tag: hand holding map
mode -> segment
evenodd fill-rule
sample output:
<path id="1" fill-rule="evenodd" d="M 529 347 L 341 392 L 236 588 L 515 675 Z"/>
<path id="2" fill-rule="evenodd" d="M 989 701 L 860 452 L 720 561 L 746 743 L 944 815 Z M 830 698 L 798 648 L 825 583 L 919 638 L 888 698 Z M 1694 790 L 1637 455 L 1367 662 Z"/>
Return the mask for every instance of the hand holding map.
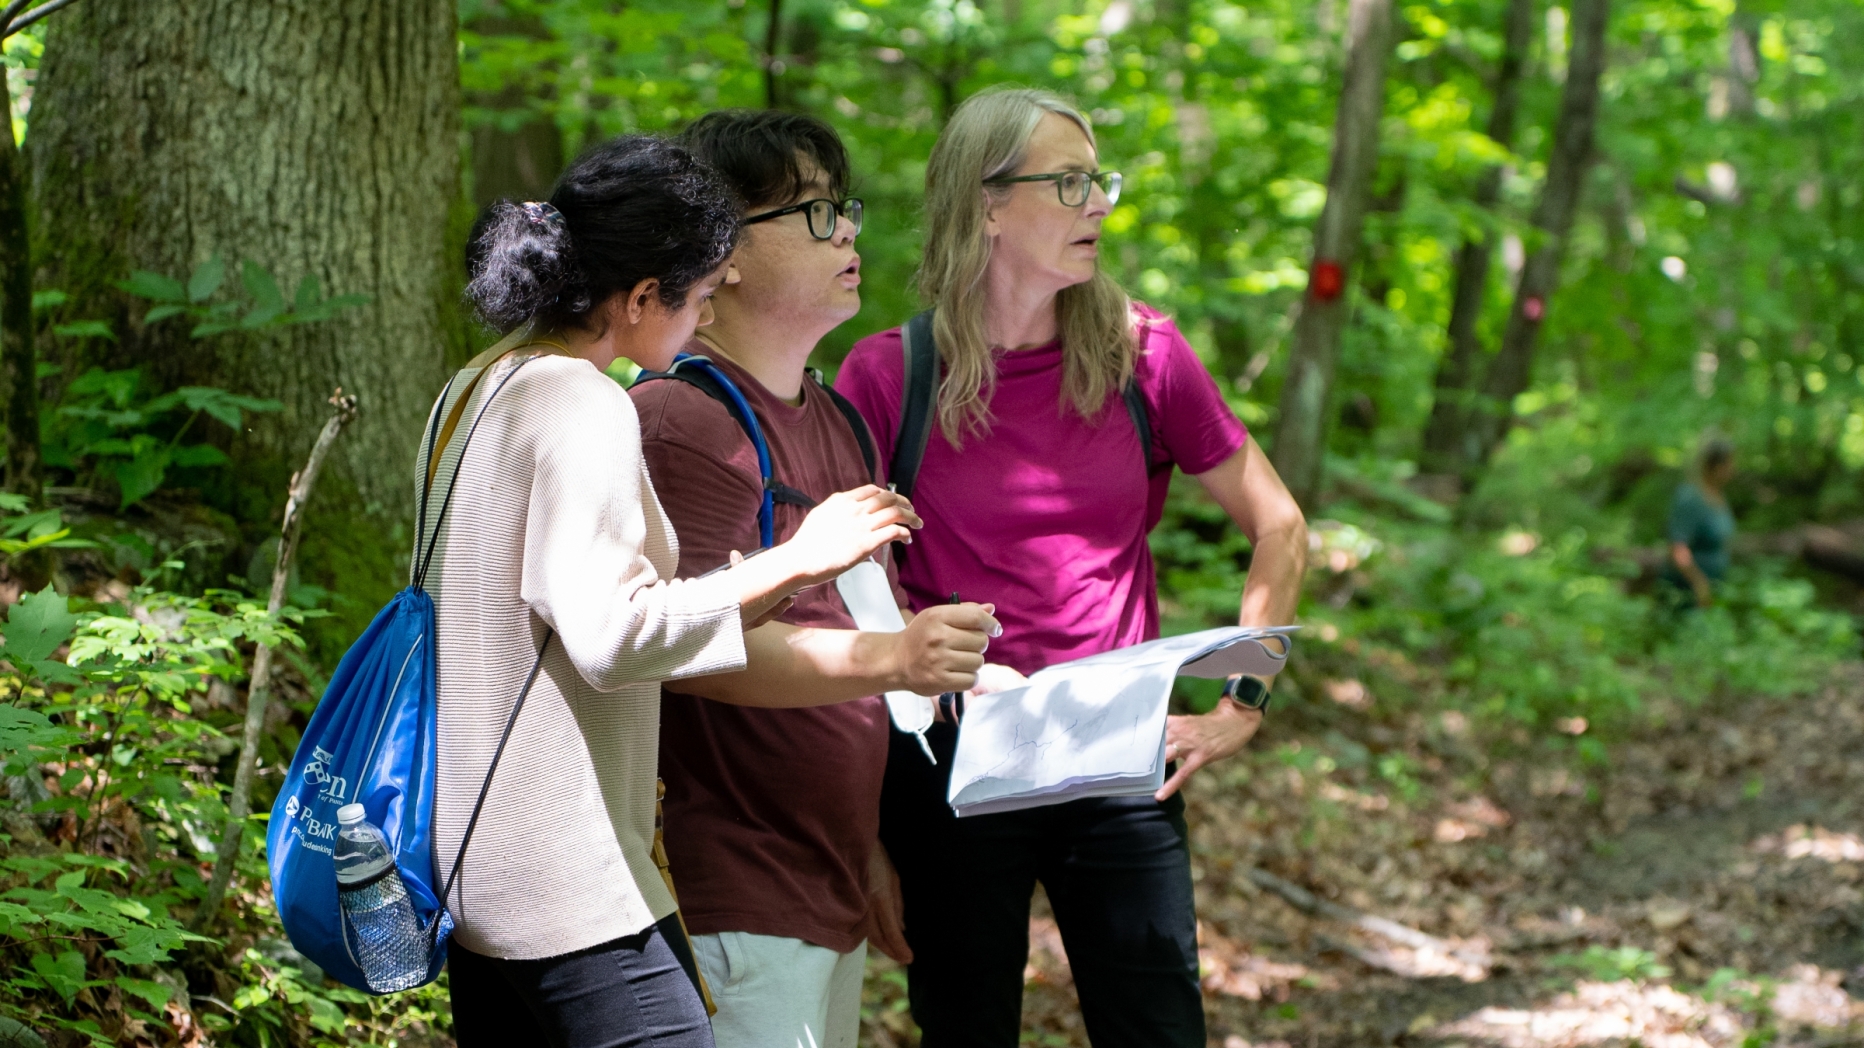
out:
<path id="1" fill-rule="evenodd" d="M 1034 674 L 1025 686 L 972 700 L 961 725 L 947 799 L 959 817 L 1059 803 L 1081 797 L 1151 794 L 1164 783 L 1164 740 L 1167 706 L 1173 681 L 1180 674 L 1218 680 L 1238 673 L 1273 675 L 1285 664 L 1294 626 L 1221 628 L 1157 640 L 1053 666 Z"/>

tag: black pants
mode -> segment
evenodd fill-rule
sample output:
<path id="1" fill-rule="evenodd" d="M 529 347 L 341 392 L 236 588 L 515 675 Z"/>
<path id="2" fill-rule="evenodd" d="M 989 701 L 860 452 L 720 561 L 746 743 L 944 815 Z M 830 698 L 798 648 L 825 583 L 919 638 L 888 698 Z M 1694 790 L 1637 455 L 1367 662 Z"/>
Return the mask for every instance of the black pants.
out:
<path id="1" fill-rule="evenodd" d="M 909 1000 L 925 1048 L 1014 1048 L 1018 1043 L 1033 885 L 1040 880 L 1051 902 L 1077 988 L 1087 1031 L 1094 1048 L 1204 1048 L 1206 1035 L 1198 975 L 1194 903 L 1182 799 L 1176 796 L 1162 805 L 1148 797 L 1098 798 L 1021 811 L 956 819 L 944 801 L 956 732 L 940 723 L 928 734 L 940 761 L 934 769 L 911 736 L 894 731 L 882 804 L 882 838 L 902 878 L 907 937 L 916 957 L 909 968 Z"/>
<path id="2" fill-rule="evenodd" d="M 710 1023 L 695 987 L 696 971 L 675 916 L 645 931 L 570 954 L 538 960 L 506 960 L 474 954 L 455 943 L 449 946 L 448 965 L 456 1041 L 460 1048 L 531 1048 L 715 1048 Z"/>

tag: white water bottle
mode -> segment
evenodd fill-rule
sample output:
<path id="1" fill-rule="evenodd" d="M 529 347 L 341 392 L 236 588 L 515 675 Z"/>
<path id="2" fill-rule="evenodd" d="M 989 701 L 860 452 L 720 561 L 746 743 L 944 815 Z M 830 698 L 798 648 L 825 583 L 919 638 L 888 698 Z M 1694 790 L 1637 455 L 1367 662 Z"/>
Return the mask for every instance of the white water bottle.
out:
<path id="1" fill-rule="evenodd" d="M 347 804 L 337 810 L 339 827 L 333 851 L 340 905 L 347 925 L 353 954 L 371 990 L 382 993 L 411 989 L 421 984 L 427 973 L 429 955 L 419 922 L 394 862 L 393 853 L 381 830 L 367 820 L 363 804 Z"/>

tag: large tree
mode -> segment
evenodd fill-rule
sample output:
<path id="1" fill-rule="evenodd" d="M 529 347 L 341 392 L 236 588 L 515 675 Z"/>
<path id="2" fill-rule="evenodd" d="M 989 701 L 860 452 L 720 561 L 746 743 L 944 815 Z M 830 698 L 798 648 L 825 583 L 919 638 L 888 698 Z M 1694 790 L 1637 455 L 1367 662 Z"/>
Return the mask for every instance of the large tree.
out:
<path id="1" fill-rule="evenodd" d="M 284 412 L 262 417 L 234 445 L 242 477 L 282 494 L 286 470 L 302 456 L 330 411 L 324 402 L 338 384 L 361 399 L 362 417 L 337 454 L 336 487 L 353 495 L 343 503 L 392 525 L 410 520 L 410 461 L 422 420 L 443 379 L 450 349 L 460 340 L 449 226 L 460 216 L 460 139 L 455 0 L 142 0 L 80 4 L 51 24 L 35 95 L 27 144 L 37 213 L 38 283 L 70 292 L 72 311 L 111 319 L 119 341 L 93 344 L 93 359 L 60 361 L 69 368 L 91 363 L 139 366 L 164 386 L 209 385 L 282 400 Z M 184 319 L 143 324 L 143 305 L 113 287 L 134 268 L 181 277 L 212 256 L 257 262 L 274 274 L 288 295 L 309 275 L 327 292 L 367 294 L 370 302 L 333 320 L 256 335 L 231 334 L 193 341 Z M 356 535 L 357 544 L 382 546 L 391 526 Z"/>
<path id="2" fill-rule="evenodd" d="M 1298 502 L 1311 509 L 1321 483 L 1327 436 L 1327 415 L 1340 338 L 1349 316 L 1349 278 L 1361 249 L 1362 233 L 1378 154 L 1380 121 L 1383 117 L 1385 69 L 1393 38 L 1390 0 L 1351 0 L 1348 15 L 1346 61 L 1325 202 L 1314 231 L 1314 248 L 1308 290 L 1294 327 L 1289 367 L 1280 398 L 1280 413 L 1272 450 L 1274 464 Z"/>

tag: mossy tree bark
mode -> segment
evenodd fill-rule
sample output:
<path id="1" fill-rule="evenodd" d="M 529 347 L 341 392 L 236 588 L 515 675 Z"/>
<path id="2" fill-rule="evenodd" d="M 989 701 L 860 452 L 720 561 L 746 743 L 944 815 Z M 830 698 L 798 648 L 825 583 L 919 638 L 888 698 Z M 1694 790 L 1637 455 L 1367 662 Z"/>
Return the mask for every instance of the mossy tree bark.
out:
<path id="1" fill-rule="evenodd" d="M 261 417 L 233 442 L 240 478 L 274 511 L 273 497 L 328 415 L 327 399 L 338 385 L 362 400 L 362 420 L 337 454 L 332 479 L 348 504 L 384 525 L 356 541 L 405 544 L 412 457 L 423 418 L 465 336 L 456 306 L 460 277 L 448 236 L 461 214 L 456 5 L 450 0 L 143 0 L 79 5 L 52 24 L 41 66 L 27 146 L 38 216 L 39 285 L 68 291 L 73 315 L 109 317 L 120 338 L 115 344 L 92 341 L 88 359 L 64 359 L 67 371 L 90 363 L 140 367 L 163 388 L 199 383 L 282 400 L 284 413 Z M 297 326 L 260 337 L 234 334 L 191 341 L 185 319 L 142 325 L 144 305 L 113 288 L 132 268 L 182 277 L 215 254 L 255 262 L 273 272 L 287 296 L 309 274 L 327 293 L 366 293 L 371 302 L 327 322 Z"/>

